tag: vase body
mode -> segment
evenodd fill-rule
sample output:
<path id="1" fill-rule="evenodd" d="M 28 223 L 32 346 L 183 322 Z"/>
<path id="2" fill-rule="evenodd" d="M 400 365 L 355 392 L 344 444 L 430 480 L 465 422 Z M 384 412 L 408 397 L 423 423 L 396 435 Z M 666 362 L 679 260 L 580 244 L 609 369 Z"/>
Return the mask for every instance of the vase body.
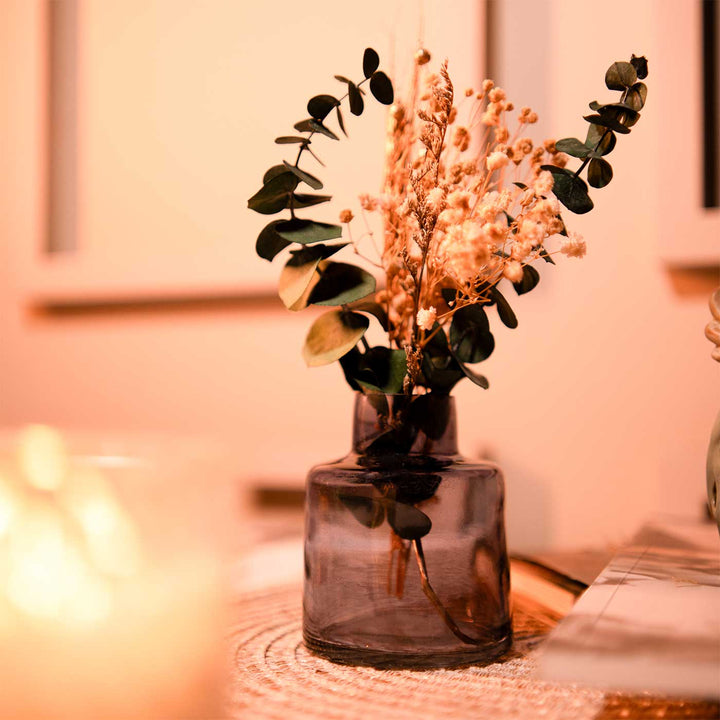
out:
<path id="1" fill-rule="evenodd" d="M 504 490 L 502 474 L 495 464 L 467 462 L 457 452 L 454 400 L 446 396 L 356 396 L 352 452 L 339 462 L 314 467 L 307 478 L 304 603 L 303 634 L 308 649 L 335 662 L 393 668 L 449 667 L 493 660 L 510 647 L 509 574 L 503 518 Z"/>

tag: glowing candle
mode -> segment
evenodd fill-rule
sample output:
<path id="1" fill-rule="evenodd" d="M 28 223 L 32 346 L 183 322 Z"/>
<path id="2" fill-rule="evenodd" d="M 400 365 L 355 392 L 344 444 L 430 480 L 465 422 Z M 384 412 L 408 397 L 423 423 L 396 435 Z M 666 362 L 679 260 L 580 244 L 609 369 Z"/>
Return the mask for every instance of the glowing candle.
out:
<path id="1" fill-rule="evenodd" d="M 157 552 L 151 533 L 145 533 L 98 463 L 79 462 L 67 451 L 62 436 L 48 427 L 32 426 L 21 434 L 16 454 L 8 461 L 0 457 L 0 676 L 4 681 L 0 699 L 0 717 L 27 718 L 175 718 L 217 714 L 217 684 L 221 658 L 218 577 L 199 540 L 194 551 Z M 157 513 L 167 513 L 167 508 L 155 507 Z"/>

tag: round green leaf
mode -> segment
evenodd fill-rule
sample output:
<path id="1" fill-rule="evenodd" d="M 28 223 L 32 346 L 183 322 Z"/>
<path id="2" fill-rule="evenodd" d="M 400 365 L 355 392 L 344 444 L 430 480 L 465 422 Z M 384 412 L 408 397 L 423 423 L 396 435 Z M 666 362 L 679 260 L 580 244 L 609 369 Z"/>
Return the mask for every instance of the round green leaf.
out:
<path id="1" fill-rule="evenodd" d="M 288 172 L 287 168 L 281 164 L 279 165 L 275 165 L 269 168 L 265 173 L 263 177 L 263 184 L 267 183 L 271 180 L 280 175 Z"/>
<path id="2" fill-rule="evenodd" d="M 369 325 L 369 318 L 362 314 L 337 310 L 332 310 L 318 317 L 309 329 L 302 352 L 303 357 L 308 367 L 319 366 L 331 363 L 339 359 L 354 347 L 364 335 Z"/>
<path id="3" fill-rule="evenodd" d="M 370 78 L 379 66 L 380 59 L 377 52 L 371 48 L 366 48 L 363 57 L 363 72 L 366 78 Z"/>
<path id="4" fill-rule="evenodd" d="M 405 350 L 392 350 L 383 346 L 376 346 L 363 353 L 358 362 L 357 374 L 354 378 L 361 387 L 371 392 L 378 392 L 386 394 L 398 394 L 402 389 L 405 376 L 407 372 L 407 362 Z"/>
<path id="5" fill-rule="evenodd" d="M 339 140 L 338 136 L 321 122 L 312 118 L 310 118 L 299 122 L 294 125 L 295 129 L 300 132 L 312 132 L 321 134 L 335 140 Z"/>
<path id="6" fill-rule="evenodd" d="M 315 96 L 308 101 L 307 110 L 311 117 L 316 120 L 322 121 L 334 108 L 340 104 L 339 100 L 333 96 L 325 94 Z"/>
<path id="7" fill-rule="evenodd" d="M 518 295 L 521 295 L 531 291 L 537 286 L 540 280 L 540 276 L 537 270 L 533 267 L 529 265 L 523 265 L 523 278 L 518 282 L 512 284 Z"/>
<path id="8" fill-rule="evenodd" d="M 327 305 L 343 305 L 365 297 L 374 292 L 376 285 L 375 278 L 368 272 L 353 264 L 330 262 L 323 269 L 320 280 L 314 288 L 309 299 L 310 304 Z"/>
<path id="9" fill-rule="evenodd" d="M 296 176 L 300 180 L 304 182 L 314 189 L 317 190 L 322 189 L 323 185 L 321 181 L 317 178 L 284 160 L 283 163 L 289 172 Z"/>
<path id="10" fill-rule="evenodd" d="M 274 176 L 267 182 L 263 186 L 259 191 L 248 200 L 248 207 L 253 210 L 262 214 L 273 214 L 282 210 L 288 206 L 290 196 L 297 186 L 299 179 L 289 172 L 284 172 Z"/>
<path id="11" fill-rule="evenodd" d="M 374 316 L 378 321 L 383 329 L 383 330 L 387 331 L 388 327 L 388 316 L 385 307 L 373 300 L 362 299 L 352 304 L 350 309 L 355 311 L 368 313 Z"/>
<path id="12" fill-rule="evenodd" d="M 588 181 L 590 185 L 596 188 L 602 188 L 609 184 L 613 176 L 613 172 L 610 164 L 604 158 L 595 158 L 590 161 L 588 168 Z"/>
<path id="13" fill-rule="evenodd" d="M 510 305 L 502 293 L 494 286 L 491 291 L 491 296 L 496 306 L 500 320 L 509 328 L 514 329 L 518 327 L 518 321 L 516 316 Z"/>
<path id="14" fill-rule="evenodd" d="M 413 506 L 404 503 L 388 501 L 387 515 L 389 523 L 397 535 L 402 538 L 408 540 L 416 540 L 422 538 L 430 532 L 432 525 L 430 518 L 424 513 Z"/>
<path id="15" fill-rule="evenodd" d="M 364 109 L 364 100 L 359 90 L 355 84 L 351 82 L 348 86 L 348 91 L 350 108 L 352 115 L 360 116 Z"/>
<path id="16" fill-rule="evenodd" d="M 330 201 L 333 196 L 325 195 L 319 195 L 295 193 L 292 197 L 292 204 L 295 209 L 300 209 L 313 206 Z"/>
<path id="17" fill-rule="evenodd" d="M 622 91 L 631 86 L 639 80 L 636 71 L 632 64 L 627 62 L 615 62 L 606 72 L 605 80 L 606 86 L 610 89 Z"/>
<path id="18" fill-rule="evenodd" d="M 283 303 L 289 310 L 296 311 L 304 309 L 308 304 L 308 298 L 314 286 L 320 278 L 316 270 L 321 258 L 316 258 L 315 260 L 302 264 L 293 264 L 292 260 L 287 263 L 281 272 L 278 284 L 278 293 Z"/>
<path id="19" fill-rule="evenodd" d="M 627 128 L 633 127 L 639 119 L 640 114 L 626 103 L 613 103 L 603 106 L 599 113 L 603 117 L 609 117 L 614 119 Z"/>
<path id="20" fill-rule="evenodd" d="M 461 362 L 478 363 L 488 358 L 494 350 L 495 343 L 494 338 L 489 328 L 489 323 L 485 312 L 479 305 L 470 305 L 460 309 L 454 313 L 450 329 L 450 345 L 456 358 Z"/>
<path id="21" fill-rule="evenodd" d="M 272 261 L 276 255 L 291 244 L 291 243 L 280 236 L 276 231 L 277 224 L 284 221 L 276 220 L 265 226 L 258 236 L 256 243 L 256 252 L 261 258 Z"/>
<path id="22" fill-rule="evenodd" d="M 603 156 L 609 154 L 615 148 L 617 137 L 613 131 L 594 124 L 590 124 L 588 130 L 586 141 L 586 145 L 594 150 L 590 154 L 591 157 Z"/>
<path id="23" fill-rule="evenodd" d="M 626 104 L 638 112 L 643 109 L 647 96 L 647 86 L 641 82 L 636 83 L 630 88 L 626 97 Z"/>
<path id="24" fill-rule="evenodd" d="M 489 382 L 487 378 L 483 375 L 476 373 L 469 368 L 462 362 L 458 362 L 458 365 L 463 373 L 465 377 L 469 379 L 475 384 L 484 389 L 489 389 Z"/>
<path id="25" fill-rule="evenodd" d="M 386 74 L 381 71 L 376 71 L 370 79 L 370 90 L 374 97 L 381 103 L 387 105 L 391 105 L 394 100 L 394 93 L 392 83 Z"/>
<path id="26" fill-rule="evenodd" d="M 608 128 L 622 134 L 629 134 L 631 130 L 616 119 L 616 118 L 610 115 L 604 115 L 596 114 L 594 115 L 584 116 L 585 120 L 593 124 Z"/>
<path id="27" fill-rule="evenodd" d="M 587 185 L 582 179 L 576 176 L 570 170 L 550 165 L 542 165 L 541 169 L 550 171 L 553 176 L 554 183 L 553 192 L 561 203 L 563 203 L 568 209 L 577 214 L 587 213 L 593 208 L 593 204 L 587 192 Z"/>
<path id="28" fill-rule="evenodd" d="M 275 228 L 276 232 L 286 240 L 304 245 L 329 240 L 336 239 L 342 236 L 342 226 L 331 224 L 296 218 L 290 220 L 280 222 Z"/>
<path id="29" fill-rule="evenodd" d="M 315 245 L 302 247 L 301 249 L 292 251 L 291 256 L 281 273 L 278 286 L 279 296 L 288 309 L 298 311 L 307 307 L 310 293 L 320 279 L 320 275 L 316 271 L 320 263 L 333 255 L 347 245 L 347 243 L 333 245 Z"/>
<path id="30" fill-rule="evenodd" d="M 383 521 L 385 517 L 384 505 L 377 499 L 360 495 L 344 492 L 338 495 L 340 500 L 360 523 L 366 527 L 372 529 L 378 527 Z"/>
<path id="31" fill-rule="evenodd" d="M 588 146 L 576 138 L 564 138 L 557 141 L 555 145 L 557 150 L 565 153 L 577 158 L 583 158 L 587 156 L 591 150 Z"/>

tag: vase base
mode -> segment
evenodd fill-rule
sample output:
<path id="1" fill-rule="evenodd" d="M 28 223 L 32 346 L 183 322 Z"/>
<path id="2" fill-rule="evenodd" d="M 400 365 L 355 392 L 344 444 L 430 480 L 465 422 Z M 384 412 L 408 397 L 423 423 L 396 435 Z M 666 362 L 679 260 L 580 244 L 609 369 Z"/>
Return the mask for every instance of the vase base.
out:
<path id="1" fill-rule="evenodd" d="M 498 640 L 489 640 L 486 645 L 479 646 L 473 645 L 461 650 L 449 651 L 417 652 L 382 650 L 331 643 L 304 633 L 304 642 L 310 652 L 338 664 L 358 666 L 367 666 L 379 669 L 410 669 L 421 670 L 460 667 L 470 665 L 487 665 L 497 660 L 509 650 L 512 644 L 512 634 L 509 630 L 508 633 Z"/>

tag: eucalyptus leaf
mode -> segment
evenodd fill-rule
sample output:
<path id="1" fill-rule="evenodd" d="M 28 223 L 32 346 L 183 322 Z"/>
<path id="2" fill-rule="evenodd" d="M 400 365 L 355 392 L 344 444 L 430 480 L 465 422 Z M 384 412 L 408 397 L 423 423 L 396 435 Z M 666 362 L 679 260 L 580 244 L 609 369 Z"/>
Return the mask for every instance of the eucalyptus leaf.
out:
<path id="1" fill-rule="evenodd" d="M 294 125 L 295 129 L 300 132 L 304 132 L 319 133 L 335 140 L 339 140 L 339 137 L 322 123 L 312 118 L 308 118 L 299 122 Z"/>
<path id="2" fill-rule="evenodd" d="M 564 138 L 554 143 L 557 150 L 577 158 L 584 158 L 591 152 L 591 148 L 576 138 Z"/>
<path id="3" fill-rule="evenodd" d="M 458 362 L 458 364 L 465 377 L 472 381 L 476 385 L 484 389 L 489 389 L 489 380 L 483 375 L 475 372 L 469 368 L 462 362 Z"/>
<path id="4" fill-rule="evenodd" d="M 429 439 L 439 439 L 446 432 L 450 418 L 450 405 L 444 395 L 431 392 L 426 394 L 415 396 L 410 404 L 408 412 L 408 419 L 424 433 Z"/>
<path id="5" fill-rule="evenodd" d="M 273 214 L 282 210 L 287 207 L 291 193 L 295 190 L 299 181 L 292 173 L 285 172 L 277 175 L 264 184 L 262 188 L 248 200 L 248 207 L 257 212 L 263 214 Z"/>
<path id="6" fill-rule="evenodd" d="M 593 124 L 589 125 L 585 144 L 592 148 L 591 157 L 597 157 L 607 155 L 615 148 L 617 137 L 612 130 Z"/>
<path id="7" fill-rule="evenodd" d="M 351 494 L 347 491 L 338 492 L 338 497 L 345 507 L 351 512 L 358 522 L 368 528 L 373 529 L 381 525 L 385 518 L 385 511 L 383 503 L 378 499 L 356 494 Z"/>
<path id="8" fill-rule="evenodd" d="M 606 85 L 609 89 L 622 91 L 631 86 L 639 79 L 636 71 L 632 64 L 627 62 L 614 62 L 606 72 L 605 81 Z"/>
<path id="9" fill-rule="evenodd" d="M 330 257 L 348 245 L 350 243 L 339 243 L 341 244 L 327 245 L 322 244 L 308 245 L 291 251 L 291 257 L 289 263 L 296 266 L 300 266 L 315 260 L 324 260 Z"/>
<path id="10" fill-rule="evenodd" d="M 529 265 L 523 265 L 523 278 L 518 282 L 513 284 L 513 286 L 518 295 L 523 295 L 533 290 L 538 284 L 540 280 L 540 276 L 537 270 L 533 267 Z"/>
<path id="11" fill-rule="evenodd" d="M 355 84 L 351 82 L 348 86 L 348 91 L 350 110 L 353 115 L 360 116 L 364 109 L 364 102 L 363 98 Z"/>
<path id="12" fill-rule="evenodd" d="M 402 538 L 408 540 L 416 540 L 422 538 L 430 532 L 432 525 L 430 518 L 424 513 L 415 507 L 404 503 L 388 501 L 387 514 L 387 518 L 389 523 L 397 535 Z"/>
<path id="13" fill-rule="evenodd" d="M 388 327 L 388 316 L 385 307 L 373 300 L 362 299 L 353 303 L 349 307 L 349 309 L 360 312 L 368 313 L 372 315 L 377 319 L 383 330 L 387 331 Z"/>
<path id="14" fill-rule="evenodd" d="M 322 189 L 323 185 L 319 179 L 284 160 L 285 167 L 300 180 L 304 182 L 314 189 L 318 190 Z"/>
<path id="15" fill-rule="evenodd" d="M 308 118 L 294 124 L 294 129 L 300 132 L 313 132 L 314 130 L 312 126 L 312 122 L 313 122 L 312 118 Z"/>
<path id="16" fill-rule="evenodd" d="M 340 105 L 340 101 L 332 95 L 323 94 L 315 96 L 308 101 L 307 108 L 308 112 L 312 118 L 318 121 L 324 120 L 334 108 Z"/>
<path id="17" fill-rule="evenodd" d="M 472 364 L 480 362 L 488 358 L 494 350 L 495 340 L 489 328 L 489 323 L 485 312 L 479 305 L 468 305 L 458 310 L 454 313 L 450 329 L 450 345 L 457 360 Z"/>
<path id="18" fill-rule="evenodd" d="M 275 229 L 277 224 L 284 221 L 276 220 L 265 226 L 258 236 L 256 243 L 256 252 L 261 258 L 272 261 L 276 255 L 292 243 L 279 236 Z"/>
<path id="19" fill-rule="evenodd" d="M 513 329 L 518 328 L 518 320 L 508 301 L 495 285 L 491 290 L 491 296 L 496 306 L 498 313 L 500 319 L 506 327 Z"/>
<path id="20" fill-rule="evenodd" d="M 277 144 L 307 144 L 311 141 L 309 139 L 301 136 L 281 136 L 276 138 L 274 142 Z"/>
<path id="21" fill-rule="evenodd" d="M 290 260 L 283 269 L 278 280 L 278 294 L 284 305 L 291 311 L 300 311 L 308 306 L 308 298 L 313 288 L 320 278 L 316 270 L 321 258 L 316 258 L 302 264 Z"/>
<path id="22" fill-rule="evenodd" d="M 325 126 L 322 122 L 313 119 L 308 123 L 313 131 L 335 140 L 339 140 L 338 135 Z"/>
<path id="23" fill-rule="evenodd" d="M 372 48 L 367 47 L 365 50 L 363 56 L 363 71 L 365 78 L 370 78 L 373 74 L 378 69 L 380 60 L 377 52 Z"/>
<path id="24" fill-rule="evenodd" d="M 362 357 L 362 353 L 355 347 L 354 347 L 339 359 L 339 363 L 343 372 L 346 381 L 352 390 L 359 393 L 362 389 L 358 384 L 355 378 L 358 372 L 358 365 L 359 361 Z"/>
<path id="25" fill-rule="evenodd" d="M 613 103 L 604 105 L 599 112 L 600 116 L 613 118 L 626 128 L 631 128 L 636 124 L 640 116 L 639 112 L 633 109 L 630 105 L 625 102 Z"/>
<path id="26" fill-rule="evenodd" d="M 278 286 L 279 296 L 287 308 L 292 311 L 299 311 L 307 308 L 309 295 L 320 279 L 320 275 L 317 271 L 322 265 L 322 261 L 328 258 L 348 244 L 344 243 L 330 246 L 326 245 L 316 245 L 303 247 L 293 251 L 280 276 Z"/>
<path id="27" fill-rule="evenodd" d="M 263 177 L 263 184 L 267 183 L 271 180 L 280 175 L 288 172 L 287 168 L 283 164 L 271 166 L 266 172 Z"/>
<path id="28" fill-rule="evenodd" d="M 381 103 L 385 105 L 391 105 L 394 100 L 394 93 L 392 83 L 386 74 L 381 71 L 376 71 L 370 79 L 370 90 L 374 97 Z"/>
<path id="29" fill-rule="evenodd" d="M 394 350 L 381 346 L 374 346 L 367 351 L 359 358 L 357 373 L 354 378 L 365 390 L 387 394 L 397 394 L 402 390 L 404 378 L 407 373 L 407 362 L 405 350 Z"/>
<path id="30" fill-rule="evenodd" d="M 566 168 L 561 168 L 550 165 L 542 165 L 541 169 L 550 171 L 553 176 L 554 183 L 553 192 L 561 203 L 565 205 L 568 209 L 577 214 L 583 214 L 588 212 L 593 209 L 593 204 L 587 192 L 587 185 L 582 179 Z"/>
<path id="31" fill-rule="evenodd" d="M 358 343 L 365 333 L 369 325 L 369 320 L 366 316 L 359 313 L 336 310 L 332 310 L 325 313 L 315 320 L 310 329 L 306 338 L 302 353 L 306 364 L 310 367 L 325 365 L 336 361 L 348 352 Z"/>
<path id="32" fill-rule="evenodd" d="M 336 114 L 338 125 L 345 136 L 348 137 L 348 134 L 346 130 L 342 113 L 340 104 L 336 108 Z"/>
<path id="33" fill-rule="evenodd" d="M 596 114 L 594 115 L 584 116 L 585 120 L 593 124 L 608 128 L 622 134 L 630 134 L 630 129 L 611 115 L 604 115 Z"/>
<path id="34" fill-rule="evenodd" d="M 641 82 L 637 82 L 628 91 L 625 102 L 636 111 L 641 111 L 645 104 L 647 96 L 647 86 Z"/>
<path id="35" fill-rule="evenodd" d="M 325 195 L 319 195 L 295 193 L 292 197 L 292 206 L 296 209 L 306 208 L 327 202 L 331 200 L 333 196 Z"/>
<path id="36" fill-rule="evenodd" d="M 612 179 L 613 175 L 612 167 L 607 161 L 602 158 L 593 158 L 588 167 L 588 181 L 591 186 L 597 188 L 602 188 L 609 184 Z"/>
<path id="37" fill-rule="evenodd" d="M 342 236 L 342 230 L 341 226 L 337 225 L 296 218 L 280 222 L 275 228 L 277 233 L 286 240 L 304 245 L 323 241 L 336 239 Z"/>
<path id="38" fill-rule="evenodd" d="M 309 300 L 310 304 L 325 305 L 343 305 L 365 297 L 375 291 L 376 283 L 375 278 L 368 272 L 353 264 L 330 262 L 323 269 L 320 280 L 311 293 Z"/>
<path id="39" fill-rule="evenodd" d="M 340 75 L 334 75 L 334 78 L 339 81 L 347 84 L 351 82 L 349 79 L 344 76 Z"/>

